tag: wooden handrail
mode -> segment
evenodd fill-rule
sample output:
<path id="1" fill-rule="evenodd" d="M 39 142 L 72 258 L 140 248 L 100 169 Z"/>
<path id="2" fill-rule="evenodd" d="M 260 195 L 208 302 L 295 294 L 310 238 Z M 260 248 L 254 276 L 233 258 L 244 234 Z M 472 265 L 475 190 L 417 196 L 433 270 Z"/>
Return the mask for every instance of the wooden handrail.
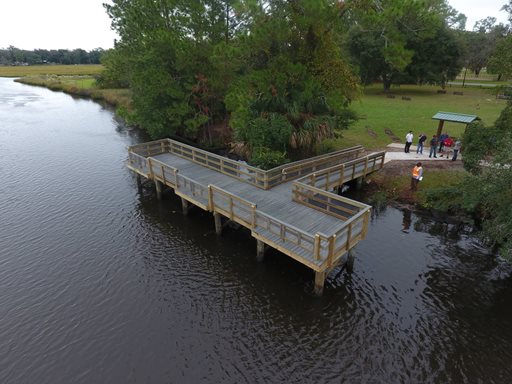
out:
<path id="1" fill-rule="evenodd" d="M 293 185 L 293 200 L 320 210 L 344 220 L 329 235 L 320 232 L 312 233 L 295 227 L 257 209 L 256 204 L 214 185 L 205 186 L 183 175 L 178 175 L 178 169 L 154 158 L 150 155 L 167 151 L 191 161 L 262 188 L 269 188 L 282 182 L 287 170 L 304 171 L 312 167 L 322 167 L 340 157 L 349 154 L 353 151 L 358 152 L 362 147 L 355 147 L 322 157 L 310 159 L 264 171 L 257 168 L 168 139 L 138 145 L 129 148 L 129 162 L 131 168 L 151 179 L 159 180 L 172 187 L 185 198 L 198 203 L 210 211 L 220 213 L 258 233 L 258 230 L 269 231 L 283 242 L 298 247 L 304 251 L 294 251 L 296 257 L 301 258 L 300 253 L 306 251 L 319 265 L 330 267 L 359 240 L 366 236 L 371 206 L 329 192 L 330 186 L 345 182 L 345 171 L 352 172 L 351 176 L 368 173 L 383 165 L 384 152 L 377 153 L 341 164 L 320 169 L 295 181 Z M 364 169 L 356 171 L 359 166 Z M 314 204 L 304 204 L 310 202 Z"/>

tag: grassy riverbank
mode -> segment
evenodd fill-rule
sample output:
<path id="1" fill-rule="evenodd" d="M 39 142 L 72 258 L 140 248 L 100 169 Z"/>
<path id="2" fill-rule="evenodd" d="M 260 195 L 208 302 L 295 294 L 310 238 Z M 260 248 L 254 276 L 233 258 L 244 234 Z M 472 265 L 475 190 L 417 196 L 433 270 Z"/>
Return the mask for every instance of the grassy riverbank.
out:
<path id="1" fill-rule="evenodd" d="M 87 97 L 97 100 L 102 100 L 111 105 L 117 107 L 122 107 L 129 110 L 131 103 L 131 91 L 128 89 L 101 89 L 96 85 L 96 81 L 94 77 L 81 75 L 79 76 L 61 76 L 52 75 L 48 76 L 28 76 L 15 80 L 21 83 L 26 84 L 46 87 L 55 91 L 62 91 L 69 94 Z"/>
<path id="2" fill-rule="evenodd" d="M 386 164 L 382 170 L 376 173 L 372 174 L 368 180 L 371 199 L 375 205 L 381 202 L 395 202 L 413 205 L 422 209 L 430 209 L 442 212 L 459 213 L 461 212 L 453 212 L 463 205 L 463 201 L 457 201 L 462 196 L 455 196 L 451 191 L 462 182 L 467 173 L 464 169 L 460 161 L 454 162 L 448 161 L 424 162 L 424 177 L 423 181 L 419 183 L 418 191 L 414 192 L 410 191 L 411 173 L 414 162 L 398 161 L 393 161 Z"/>

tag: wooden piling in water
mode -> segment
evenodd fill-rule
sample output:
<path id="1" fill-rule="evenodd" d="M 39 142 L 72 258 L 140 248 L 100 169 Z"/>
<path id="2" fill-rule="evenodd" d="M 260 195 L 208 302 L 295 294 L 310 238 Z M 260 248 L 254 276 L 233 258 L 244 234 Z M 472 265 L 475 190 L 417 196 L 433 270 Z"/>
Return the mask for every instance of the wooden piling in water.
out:
<path id="1" fill-rule="evenodd" d="M 315 273 L 314 292 L 317 296 L 321 296 L 323 293 L 326 276 L 326 271 L 316 271 Z"/>
<path id="2" fill-rule="evenodd" d="M 354 254 L 352 250 L 349 250 L 347 254 L 347 258 L 346 265 L 347 272 L 352 273 L 354 269 L 354 262 L 355 258 Z"/>
<path id="3" fill-rule="evenodd" d="M 163 187 L 161 182 L 157 180 L 154 181 L 155 184 L 157 199 L 160 200 L 162 199 L 162 187 Z"/>
<path id="4" fill-rule="evenodd" d="M 182 197 L 181 198 L 182 209 L 183 215 L 188 215 L 189 208 L 189 204 L 187 200 Z"/>
<path id="5" fill-rule="evenodd" d="M 220 236 L 222 233 L 222 227 L 223 229 L 222 222 L 222 218 L 220 213 L 216 212 L 214 212 L 213 215 L 214 216 L 215 228 L 216 234 Z"/>
<path id="6" fill-rule="evenodd" d="M 262 262 L 264 259 L 264 255 L 266 248 L 266 246 L 264 242 L 260 240 L 257 240 L 257 257 L 256 255 L 257 261 Z"/>

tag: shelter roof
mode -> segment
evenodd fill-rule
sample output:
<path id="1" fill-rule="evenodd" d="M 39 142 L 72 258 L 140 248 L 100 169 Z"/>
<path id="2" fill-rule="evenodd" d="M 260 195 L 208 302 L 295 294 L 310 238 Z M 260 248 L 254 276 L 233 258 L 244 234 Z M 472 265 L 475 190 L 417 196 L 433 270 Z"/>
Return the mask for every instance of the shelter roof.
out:
<path id="1" fill-rule="evenodd" d="M 432 119 L 441 120 L 452 122 L 460 123 L 469 124 L 476 120 L 480 120 L 480 118 L 476 115 L 470 115 L 457 113 L 447 112 L 442 112 L 440 111 L 433 116 Z"/>

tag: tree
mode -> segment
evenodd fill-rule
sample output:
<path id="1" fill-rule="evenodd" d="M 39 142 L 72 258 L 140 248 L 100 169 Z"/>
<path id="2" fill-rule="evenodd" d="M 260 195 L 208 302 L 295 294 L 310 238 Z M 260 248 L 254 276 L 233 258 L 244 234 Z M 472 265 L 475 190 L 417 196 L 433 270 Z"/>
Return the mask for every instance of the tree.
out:
<path id="1" fill-rule="evenodd" d="M 427 39 L 410 39 L 407 46 L 414 51 L 411 63 L 405 68 L 406 78 L 411 82 L 418 84 L 440 84 L 443 88 L 448 80 L 455 78 L 460 71 L 462 67 L 460 59 L 461 53 L 459 42 L 456 38 L 454 32 L 448 28 L 444 27 L 437 30 L 435 35 Z"/>
<path id="2" fill-rule="evenodd" d="M 466 180 L 466 186 L 463 190 L 466 201 L 470 201 L 478 207 L 482 220 L 483 234 L 489 242 L 499 248 L 502 256 L 512 260 L 512 153 L 510 149 L 512 145 L 512 102 L 509 102 L 492 127 L 485 127 L 482 123 L 470 124 L 463 139 L 464 159 L 464 166 L 473 175 Z"/>
<path id="3" fill-rule="evenodd" d="M 227 50 L 226 43 L 231 40 L 236 32 L 244 28 L 244 20 L 236 16 L 235 8 L 240 9 L 245 6 L 244 2 L 232 0 L 201 0 L 197 1 L 175 0 L 164 0 L 156 2 L 151 0 L 135 0 L 131 1 L 115 0 L 112 5 L 106 5 L 107 11 L 112 20 L 112 27 L 117 31 L 121 38 L 115 48 L 118 52 L 115 68 L 109 67 L 111 78 L 116 77 L 113 71 L 126 73 L 126 78 L 133 92 L 134 119 L 146 128 L 154 138 L 177 134 L 194 139 L 207 132 L 216 124 L 226 119 L 226 111 L 223 101 L 227 86 L 219 80 L 216 72 L 219 68 L 212 61 L 215 51 L 217 59 Z M 215 50 L 219 44 L 224 44 L 225 50 Z"/>
<path id="4" fill-rule="evenodd" d="M 113 52 L 106 55 L 104 61 L 108 65 L 103 79 L 112 81 L 127 80 L 133 93 L 134 118 L 156 138 L 175 134 L 198 140 L 207 140 L 216 128 L 229 124 L 238 139 L 245 141 L 255 158 L 262 159 L 268 164 L 276 160 L 285 161 L 285 152 L 306 155 L 312 152 L 316 142 L 332 135 L 350 122 L 354 115 L 347 110 L 347 104 L 356 96 L 357 80 L 342 57 L 340 48 L 342 4 L 329 0 L 203 0 L 191 2 L 184 0 L 136 0 L 130 1 L 116 0 L 106 7 L 114 27 L 121 38 Z"/>
<path id="5" fill-rule="evenodd" d="M 231 113 L 231 122 L 236 138 L 248 143 L 253 155 L 265 152 L 272 156 L 278 153 L 288 153 L 293 157 L 313 154 L 315 144 L 324 138 L 331 137 L 338 131 L 346 127 L 353 116 L 347 109 L 347 104 L 357 95 L 357 80 L 342 57 L 338 30 L 340 23 L 339 8 L 328 1 L 296 1 L 272 0 L 255 15 L 254 24 L 258 26 L 244 37 L 242 49 L 248 65 L 229 91 L 227 97 L 227 106 Z"/>
<path id="6" fill-rule="evenodd" d="M 354 63 L 358 66 L 362 80 L 366 84 L 380 79 L 387 92 L 393 82 L 400 82 L 412 76 L 421 81 L 445 81 L 458 67 L 458 50 L 454 52 L 448 52 L 443 45 L 447 43 L 453 47 L 455 38 L 448 28 L 448 25 L 464 25 L 465 17 L 447 5 L 445 1 L 386 0 L 377 2 L 367 2 L 367 6 L 357 9 L 352 20 L 353 24 L 350 31 L 348 42 L 348 47 Z M 430 55 L 423 55 L 423 50 L 427 47 Z M 440 72 L 441 76 L 433 76 L 434 71 Z M 405 69 L 412 64 L 409 70 Z"/>
<path id="7" fill-rule="evenodd" d="M 493 54 L 499 41 L 504 38 L 507 32 L 507 27 L 502 24 L 496 24 L 496 18 L 488 17 L 476 22 L 473 31 L 465 31 L 462 35 L 462 42 L 464 46 L 463 53 L 464 51 L 463 61 L 466 68 L 470 69 L 478 76 L 481 70 L 487 66 L 489 59 Z"/>
<path id="8" fill-rule="evenodd" d="M 501 76 L 512 77 L 512 34 L 501 40 L 497 44 L 494 54 L 490 57 L 488 67 L 488 71 L 492 73 L 499 74 L 501 78 Z"/>

